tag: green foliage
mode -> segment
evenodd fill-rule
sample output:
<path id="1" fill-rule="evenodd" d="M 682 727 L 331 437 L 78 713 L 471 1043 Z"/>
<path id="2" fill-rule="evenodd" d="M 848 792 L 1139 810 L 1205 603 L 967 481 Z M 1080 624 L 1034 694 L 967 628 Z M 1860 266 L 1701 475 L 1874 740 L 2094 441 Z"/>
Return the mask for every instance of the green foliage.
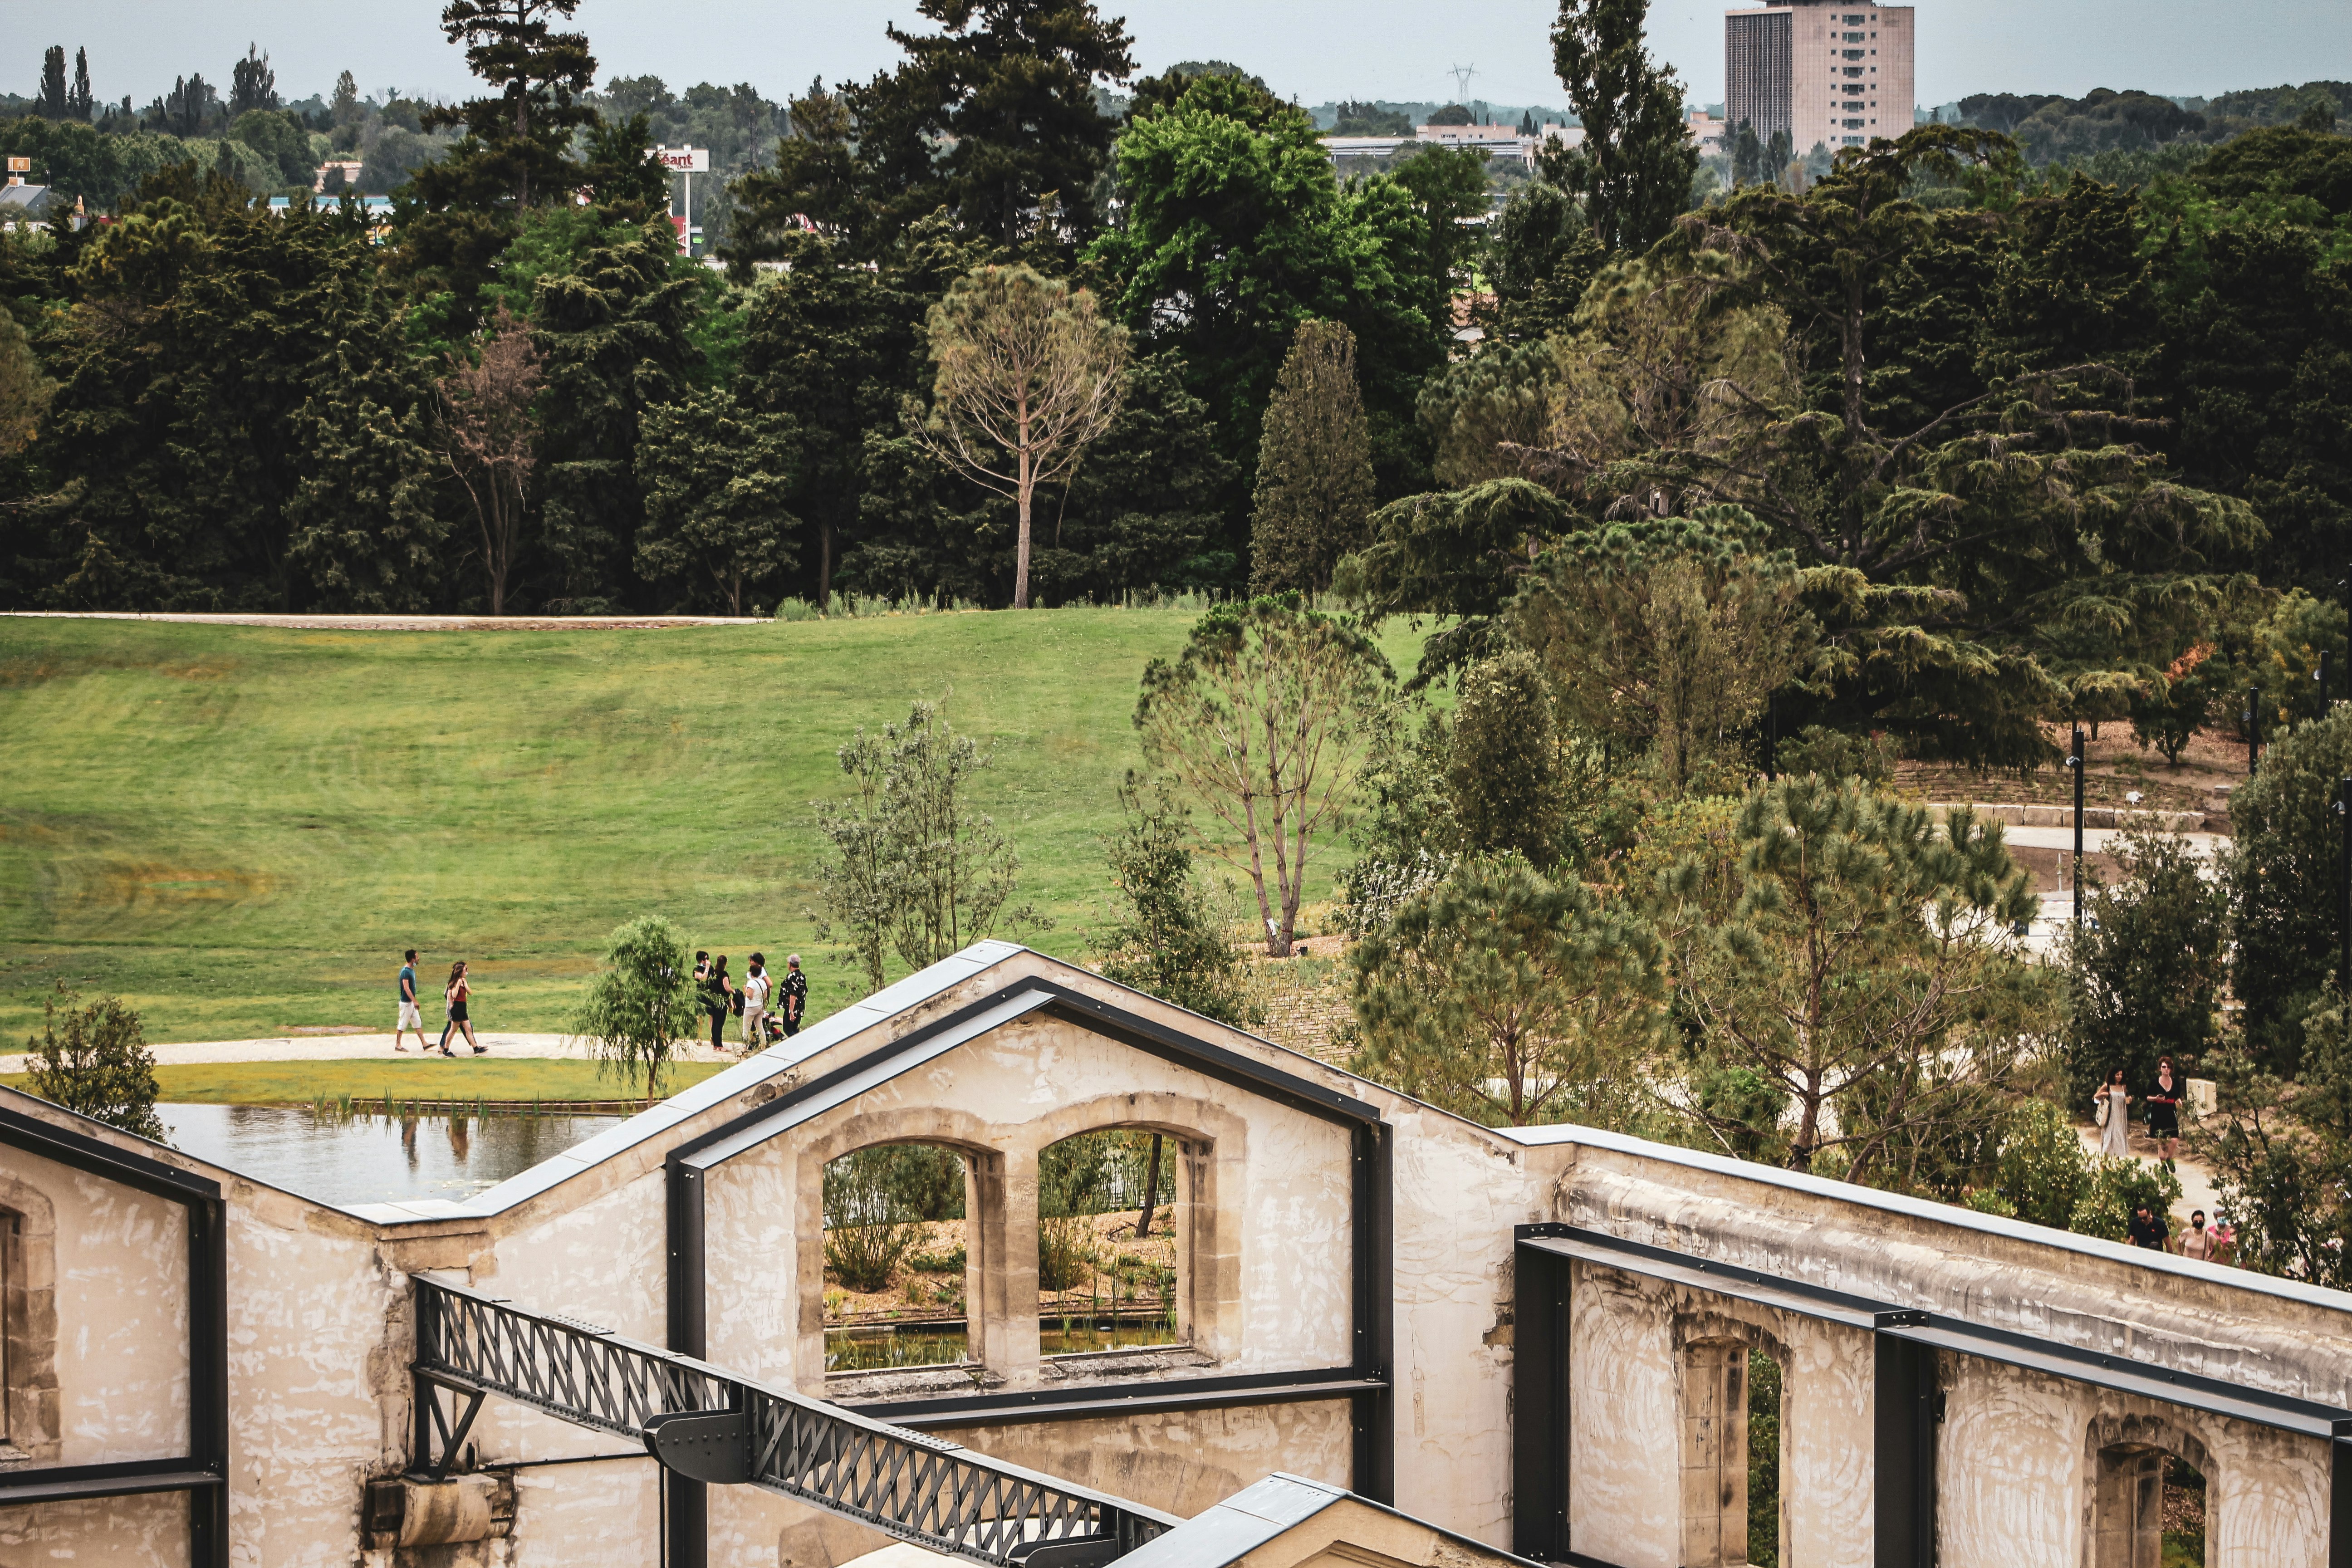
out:
<path id="1" fill-rule="evenodd" d="M 1311 595 L 1328 588 L 1337 562 L 1362 542 L 1374 496 L 1368 429 L 1355 371 L 1354 340 L 1346 327 L 1334 321 L 1301 321 L 1266 411 L 1259 453 L 1251 545 L 1251 579 L 1253 593 L 1302 592 Z"/>
<path id="2" fill-rule="evenodd" d="M 2088 920 L 2068 927 L 2065 968 L 2072 994 L 2063 1049 L 2069 1099 L 2087 1102 L 2110 1072 L 2119 1067 L 2137 1090 L 2155 1082 L 2158 1057 L 2171 1056 L 2177 1079 L 2188 1077 L 2218 1039 L 2216 1008 L 2228 959 L 2228 890 L 2206 874 L 2210 868 L 2185 839 L 2175 836 L 2134 832 L 2124 837 L 2118 853 L 2125 877 L 2117 886 L 2092 890 L 2084 900 Z"/>
<path id="3" fill-rule="evenodd" d="M 646 580 L 677 584 L 691 605 L 714 605 L 729 616 L 759 615 L 759 604 L 793 566 L 791 531 L 797 522 L 783 507 L 797 460 L 797 433 L 788 416 L 747 410 L 728 392 L 709 392 L 645 411 L 636 458 L 636 479 L 645 491 L 646 521 L 636 544 L 636 568 Z"/>
<path id="4" fill-rule="evenodd" d="M 2245 1053 L 2224 1052 L 2215 1064 L 2217 1114 L 2197 1132 L 2192 1148 L 2210 1163 L 2221 1205 L 2237 1228 L 2234 1262 L 2264 1272 L 2339 1289 L 2352 1283 L 2352 1030 L 2340 990 L 2331 983 L 2315 995 L 2303 1019 L 2306 1034 L 2299 1069 L 2291 1076 L 2272 1071 Z"/>
<path id="5" fill-rule="evenodd" d="M 1128 907 L 1124 914 L 1096 939 L 1103 975 L 1218 1021 L 1239 1026 L 1249 1022 L 1249 1007 L 1242 988 L 1242 965 L 1209 894 L 1194 874 L 1186 812 L 1161 781 L 1143 781 L 1131 773 L 1119 788 L 1120 824 L 1101 840 L 1112 883 Z"/>
<path id="6" fill-rule="evenodd" d="M 1607 258 L 1607 250 L 1570 195 L 1547 181 L 1535 182 L 1513 196 L 1495 217 L 1481 263 L 1495 300 L 1483 324 L 1496 341 L 1510 343 L 1532 342 L 1571 329 L 1585 291 Z"/>
<path id="7" fill-rule="evenodd" d="M 1486 656 L 1496 643 L 1496 620 L 1514 596 L 1530 562 L 1577 522 L 1574 513 L 1553 493 L 1526 479 L 1496 479 L 1465 489 L 1418 496 L 1390 503 L 1373 516 L 1373 542 L 1334 577 L 1338 592 L 1360 599 L 1370 617 L 1402 615 L 1444 617 L 1454 622 L 1428 638 L 1411 686 L 1417 690 L 1458 667 Z"/>
<path id="8" fill-rule="evenodd" d="M 1790 1108 L 1790 1163 L 1803 1169 L 1826 1150 L 1841 1150 L 1853 1181 L 1936 1190 L 1984 1157 L 1984 1143 L 2033 1041 L 2058 1017 L 2057 982 L 2007 934 L 2033 910 L 2027 875 L 2011 861 L 1998 827 L 1956 808 L 1937 826 L 1924 808 L 1848 785 L 1795 777 L 1749 795 L 1738 820 L 1738 900 L 1726 920 L 1716 911 L 1696 860 L 1658 880 L 1657 919 L 1672 951 L 1679 1009 L 1696 1033 L 1699 1068 L 1748 1068 L 1771 1083 Z"/>
<path id="9" fill-rule="evenodd" d="M 2323 651 L 2331 658 L 2331 703 L 2352 694 L 2345 683 L 2352 678 L 2352 668 L 2347 668 L 2347 611 L 2335 598 L 2318 599 L 2296 588 L 2288 590 L 2252 629 L 2242 685 L 2254 687 L 2263 694 L 2264 733 L 2273 733 L 2282 722 L 2305 723 L 2323 718 L 2315 676 Z"/>
<path id="10" fill-rule="evenodd" d="M 2021 1100 L 2007 1119 L 2000 1134 L 1994 1189 L 2013 1216 L 2054 1228 L 2065 1229 L 2092 1184 L 2091 1161 L 2071 1120 L 2061 1107 L 2045 1100 L 2031 1098 Z"/>
<path id="11" fill-rule="evenodd" d="M 1747 1403 L 1748 1462 L 1748 1538 L 1746 1560 L 1751 1568 L 1780 1568 L 1781 1455 L 1783 1373 L 1780 1362 L 1763 1350 L 1750 1350 L 1748 1354 Z"/>
<path id="12" fill-rule="evenodd" d="M 1566 802 L 1552 696 L 1537 658 L 1516 647 L 1473 667 L 1463 675 L 1445 774 L 1464 852 L 1475 856 L 1515 854 L 1538 868 L 1549 868 L 1560 856 Z"/>
<path id="13" fill-rule="evenodd" d="M 854 781 L 857 794 L 850 799 L 814 803 L 820 831 L 835 857 L 819 863 L 816 876 L 830 920 L 837 923 L 874 991 L 884 985 L 883 955 L 886 944 L 911 967 L 926 967 L 989 935 L 1001 914 L 1019 922 L 1041 923 L 1031 910 L 1004 908 L 1017 884 L 1019 860 L 1012 840 L 971 802 L 971 779 L 993 761 L 971 736 L 956 734 L 931 702 L 917 701 L 904 725 L 886 724 L 879 739 L 861 729 L 836 753 L 842 771 Z"/>
<path id="14" fill-rule="evenodd" d="M 2210 642 L 2195 644 L 2165 668 L 2141 681 L 2130 699 L 2129 710 L 2135 741 L 2144 747 L 2154 746 L 2170 764 L 2177 766 L 2189 743 L 2207 724 L 2217 703 L 2224 700 L 2235 674 L 2226 659 L 2212 658 L 2215 650 Z"/>
<path id="15" fill-rule="evenodd" d="M 2136 1209 L 2144 1203 L 2157 1217 L 2168 1216 L 2183 1194 L 2179 1176 L 2158 1163 L 2127 1157 L 2100 1156 L 2088 1161 L 2086 1187 L 2069 1215 L 2066 1228 L 2082 1234 L 2118 1242 L 2129 1240 L 2129 1225 Z"/>
<path id="16" fill-rule="evenodd" d="M 648 1105 L 656 1098 L 659 1076 L 669 1062 L 676 1041 L 693 1036 L 698 1011 L 687 945 L 668 921 L 659 916 L 641 916 L 613 930 L 602 962 L 572 1023 L 571 1033 L 586 1041 L 601 1068 L 610 1066 L 626 1082 L 642 1076 Z"/>
<path id="17" fill-rule="evenodd" d="M 1808 725 L 1792 737 L 1778 742 L 1776 771 L 1790 775 L 1812 774 L 1831 783 L 1856 782 L 1882 791 L 1892 784 L 1899 750 L 1892 737 L 1880 734 L 1856 735 L 1819 725 Z"/>
<path id="18" fill-rule="evenodd" d="M 267 160 L 275 177 L 268 182 L 269 188 L 284 185 L 310 186 L 313 180 L 316 167 L 307 132 L 297 115 L 278 110 L 258 108 L 241 112 L 229 130 L 228 138 L 245 145 Z"/>
<path id="19" fill-rule="evenodd" d="M 1336 136 L 1412 136 L 1416 131 L 1412 118 L 1403 112 L 1384 110 L 1375 103 L 1350 100 L 1339 104 L 1335 123 L 1329 133 Z"/>
<path id="20" fill-rule="evenodd" d="M 1545 179 L 1579 198 L 1595 237 L 1609 250 L 1641 253 L 1656 242 L 1685 207 L 1699 158 L 1684 121 L 1684 90 L 1668 68 L 1653 64 L 1643 45 L 1649 0 L 1562 0 L 1552 33 L 1555 68 L 1586 135 L 1578 147 L 1549 142 L 1538 155 Z"/>
<path id="21" fill-rule="evenodd" d="M 140 1015 L 114 996 L 101 997 L 87 1005 L 60 981 L 52 998 L 45 1001 L 43 1032 L 26 1043 L 31 1092 L 72 1111 L 156 1142 L 168 1135 L 154 1109 L 158 1095 L 153 1059 L 145 1046 Z"/>
<path id="22" fill-rule="evenodd" d="M 925 1225 L 895 1180 L 902 1146 L 877 1145 L 840 1156 L 825 1164 L 823 1184 L 824 1269 L 828 1277 L 849 1289 L 864 1294 L 887 1290 L 903 1258 L 924 1239 Z"/>
<path id="23" fill-rule="evenodd" d="M 2230 798 L 2233 835 L 2221 857 L 2233 916 L 2231 979 L 2231 994 L 2243 1003 L 2243 1047 L 2262 1068 L 2284 1079 L 2294 1076 L 2303 1053 L 2305 1021 L 2335 965 L 2338 948 L 2336 877 L 2341 821 L 2329 809 L 2343 778 L 2352 774 L 2352 708 L 2339 706 L 2327 719 L 2299 727 L 2267 747 L 2256 776 L 2241 784 Z"/>
<path id="24" fill-rule="evenodd" d="M 593 87 L 595 64 L 583 34 L 552 30 L 575 14 L 580 0 L 446 0 L 439 23 L 449 42 L 466 45 L 468 69 L 495 91 L 459 104 L 436 105 L 422 117 L 423 129 L 461 125 L 467 134 L 457 149 L 418 180 L 418 197 L 430 208 L 455 205 L 484 210 L 509 199 L 514 209 L 570 199 L 575 170 L 568 155 L 574 130 L 596 122 L 595 111 L 581 100 Z"/>
<path id="25" fill-rule="evenodd" d="M 1518 1125 L 1565 1119 L 1601 1125 L 1624 1125 L 1641 1102 L 1639 1063 L 1660 1021 L 1663 973 L 1658 937 L 1641 920 L 1604 905 L 1580 880 L 1548 880 L 1515 857 L 1466 860 L 1447 880 L 1403 904 L 1386 929 L 1368 934 L 1350 952 L 1354 1008 L 1363 1044 L 1351 1069 L 1462 1115 L 1490 1123 Z"/>

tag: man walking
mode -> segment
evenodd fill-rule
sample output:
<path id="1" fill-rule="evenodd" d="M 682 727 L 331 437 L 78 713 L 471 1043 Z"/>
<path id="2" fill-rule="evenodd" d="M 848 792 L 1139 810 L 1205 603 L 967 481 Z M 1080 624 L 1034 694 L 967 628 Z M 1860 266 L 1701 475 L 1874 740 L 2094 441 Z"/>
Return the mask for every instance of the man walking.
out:
<path id="1" fill-rule="evenodd" d="M 428 1048 L 424 1036 L 421 1011 L 417 1000 L 416 950 L 405 950 L 404 965 L 398 975 L 398 1009 L 395 1034 L 395 1051 L 405 1052 L 406 1047 L 401 1043 L 406 1032 L 413 1029 L 418 1037 L 420 1052 Z"/>
<path id="2" fill-rule="evenodd" d="M 743 1002 L 742 1040 L 746 1055 L 765 1046 L 764 1025 L 766 1005 L 772 983 L 765 972 L 763 953 L 756 952 L 750 956 L 747 974 L 741 992 Z"/>
<path id="3" fill-rule="evenodd" d="M 788 1037 L 796 1034 L 802 1024 L 807 995 L 807 982 L 803 973 L 799 955 L 793 953 L 787 958 L 787 971 L 781 986 L 782 1026 L 784 1035 Z"/>

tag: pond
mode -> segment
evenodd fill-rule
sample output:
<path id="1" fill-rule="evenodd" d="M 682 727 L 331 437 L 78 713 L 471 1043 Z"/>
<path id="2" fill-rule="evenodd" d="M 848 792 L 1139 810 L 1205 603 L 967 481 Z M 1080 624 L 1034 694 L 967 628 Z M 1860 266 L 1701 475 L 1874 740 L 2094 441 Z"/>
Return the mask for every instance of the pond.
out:
<path id="1" fill-rule="evenodd" d="M 173 1145 L 185 1153 L 323 1203 L 339 1205 L 434 1198 L 462 1202 L 626 1120 L 618 1116 L 392 1117 L 314 1111 L 306 1108 L 168 1103 L 156 1107 Z"/>
<path id="2" fill-rule="evenodd" d="M 858 1372 L 958 1364 L 965 1359 L 969 1346 L 966 1326 L 961 1320 L 934 1321 L 894 1325 L 866 1324 L 825 1330 L 825 1366 L 828 1373 Z M 1166 1314 L 1063 1314 L 1047 1309 L 1040 1320 L 1040 1349 L 1045 1356 L 1170 1345 L 1180 1342 Z"/>

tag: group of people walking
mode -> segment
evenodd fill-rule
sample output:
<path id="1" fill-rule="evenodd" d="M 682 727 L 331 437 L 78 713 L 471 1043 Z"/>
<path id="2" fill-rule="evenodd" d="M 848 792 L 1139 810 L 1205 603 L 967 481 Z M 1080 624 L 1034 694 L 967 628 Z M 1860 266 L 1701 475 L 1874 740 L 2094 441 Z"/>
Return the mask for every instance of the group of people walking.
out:
<path id="1" fill-rule="evenodd" d="M 452 965 L 444 994 L 445 1026 L 437 1045 L 426 1045 L 423 1013 L 419 999 L 416 950 L 405 950 L 397 982 L 399 997 L 394 1045 L 395 1051 L 405 1052 L 404 1037 L 413 1030 L 417 1035 L 419 1052 L 455 1057 L 449 1046 L 454 1033 L 471 1047 L 472 1054 L 486 1054 L 488 1049 L 477 1039 L 469 1015 L 470 985 L 466 960 L 457 960 Z"/>
<path id="2" fill-rule="evenodd" d="M 741 1048 L 747 1055 L 797 1033 L 804 1017 L 808 986 L 798 954 L 788 955 L 782 976 L 770 973 L 762 952 L 751 953 L 740 985 L 730 976 L 728 955 L 697 951 L 694 978 L 702 1010 L 709 1018 L 711 1046 L 725 1049 L 724 1027 L 730 1016 L 741 1019 Z"/>
<path id="3" fill-rule="evenodd" d="M 2180 1140 L 2179 1108 L 2185 1097 L 2185 1081 L 2178 1076 L 2173 1058 L 2159 1057 L 2155 1082 L 2146 1096 L 2132 1095 L 2122 1068 L 2112 1069 L 2095 1099 L 2094 1116 L 2100 1131 L 2101 1155 L 2126 1159 L 2131 1153 L 2128 1139 L 2133 1100 L 2137 1099 L 2143 1106 L 2147 1136 L 2155 1143 L 2157 1158 L 2167 1171 L 2175 1171 Z M 2204 1209 L 2192 1210 L 2187 1229 L 2175 1240 L 2167 1216 L 2147 1201 L 2137 1203 L 2128 1223 L 2128 1238 L 2133 1246 L 2176 1252 L 2190 1258 L 2227 1262 L 2233 1232 L 2225 1216 L 2217 1216 L 2210 1225 Z"/>

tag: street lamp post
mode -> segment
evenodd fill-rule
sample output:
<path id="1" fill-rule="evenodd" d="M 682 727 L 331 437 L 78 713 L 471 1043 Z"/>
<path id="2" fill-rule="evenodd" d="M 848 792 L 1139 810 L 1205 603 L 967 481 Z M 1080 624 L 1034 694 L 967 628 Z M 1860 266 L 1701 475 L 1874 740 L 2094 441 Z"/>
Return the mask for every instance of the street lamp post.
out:
<path id="1" fill-rule="evenodd" d="M 2079 927 L 2083 913 L 2083 898 L 2081 887 L 2084 849 L 2084 820 L 2086 762 L 2084 735 L 2080 724 L 2073 726 L 2072 747 L 2067 764 L 2074 773 L 2074 918 Z"/>
<path id="2" fill-rule="evenodd" d="M 2328 715 L 2329 696 L 2330 652 L 2327 648 L 2319 651 L 2315 678 L 2318 687 L 2319 705 L 2319 718 L 2325 720 Z"/>
<path id="3" fill-rule="evenodd" d="M 2259 688 L 2250 688 L 2247 692 L 2242 719 L 2245 731 L 2248 754 L 2248 773 L 2251 779 L 2257 770 L 2260 742 L 2260 706 L 2261 693 Z"/>
<path id="4" fill-rule="evenodd" d="M 2339 929 L 2339 966 L 2336 979 L 2339 991 L 2352 984 L 2352 777 L 2343 778 L 2331 808 L 2338 818 L 2339 846 L 2336 910 Z"/>

